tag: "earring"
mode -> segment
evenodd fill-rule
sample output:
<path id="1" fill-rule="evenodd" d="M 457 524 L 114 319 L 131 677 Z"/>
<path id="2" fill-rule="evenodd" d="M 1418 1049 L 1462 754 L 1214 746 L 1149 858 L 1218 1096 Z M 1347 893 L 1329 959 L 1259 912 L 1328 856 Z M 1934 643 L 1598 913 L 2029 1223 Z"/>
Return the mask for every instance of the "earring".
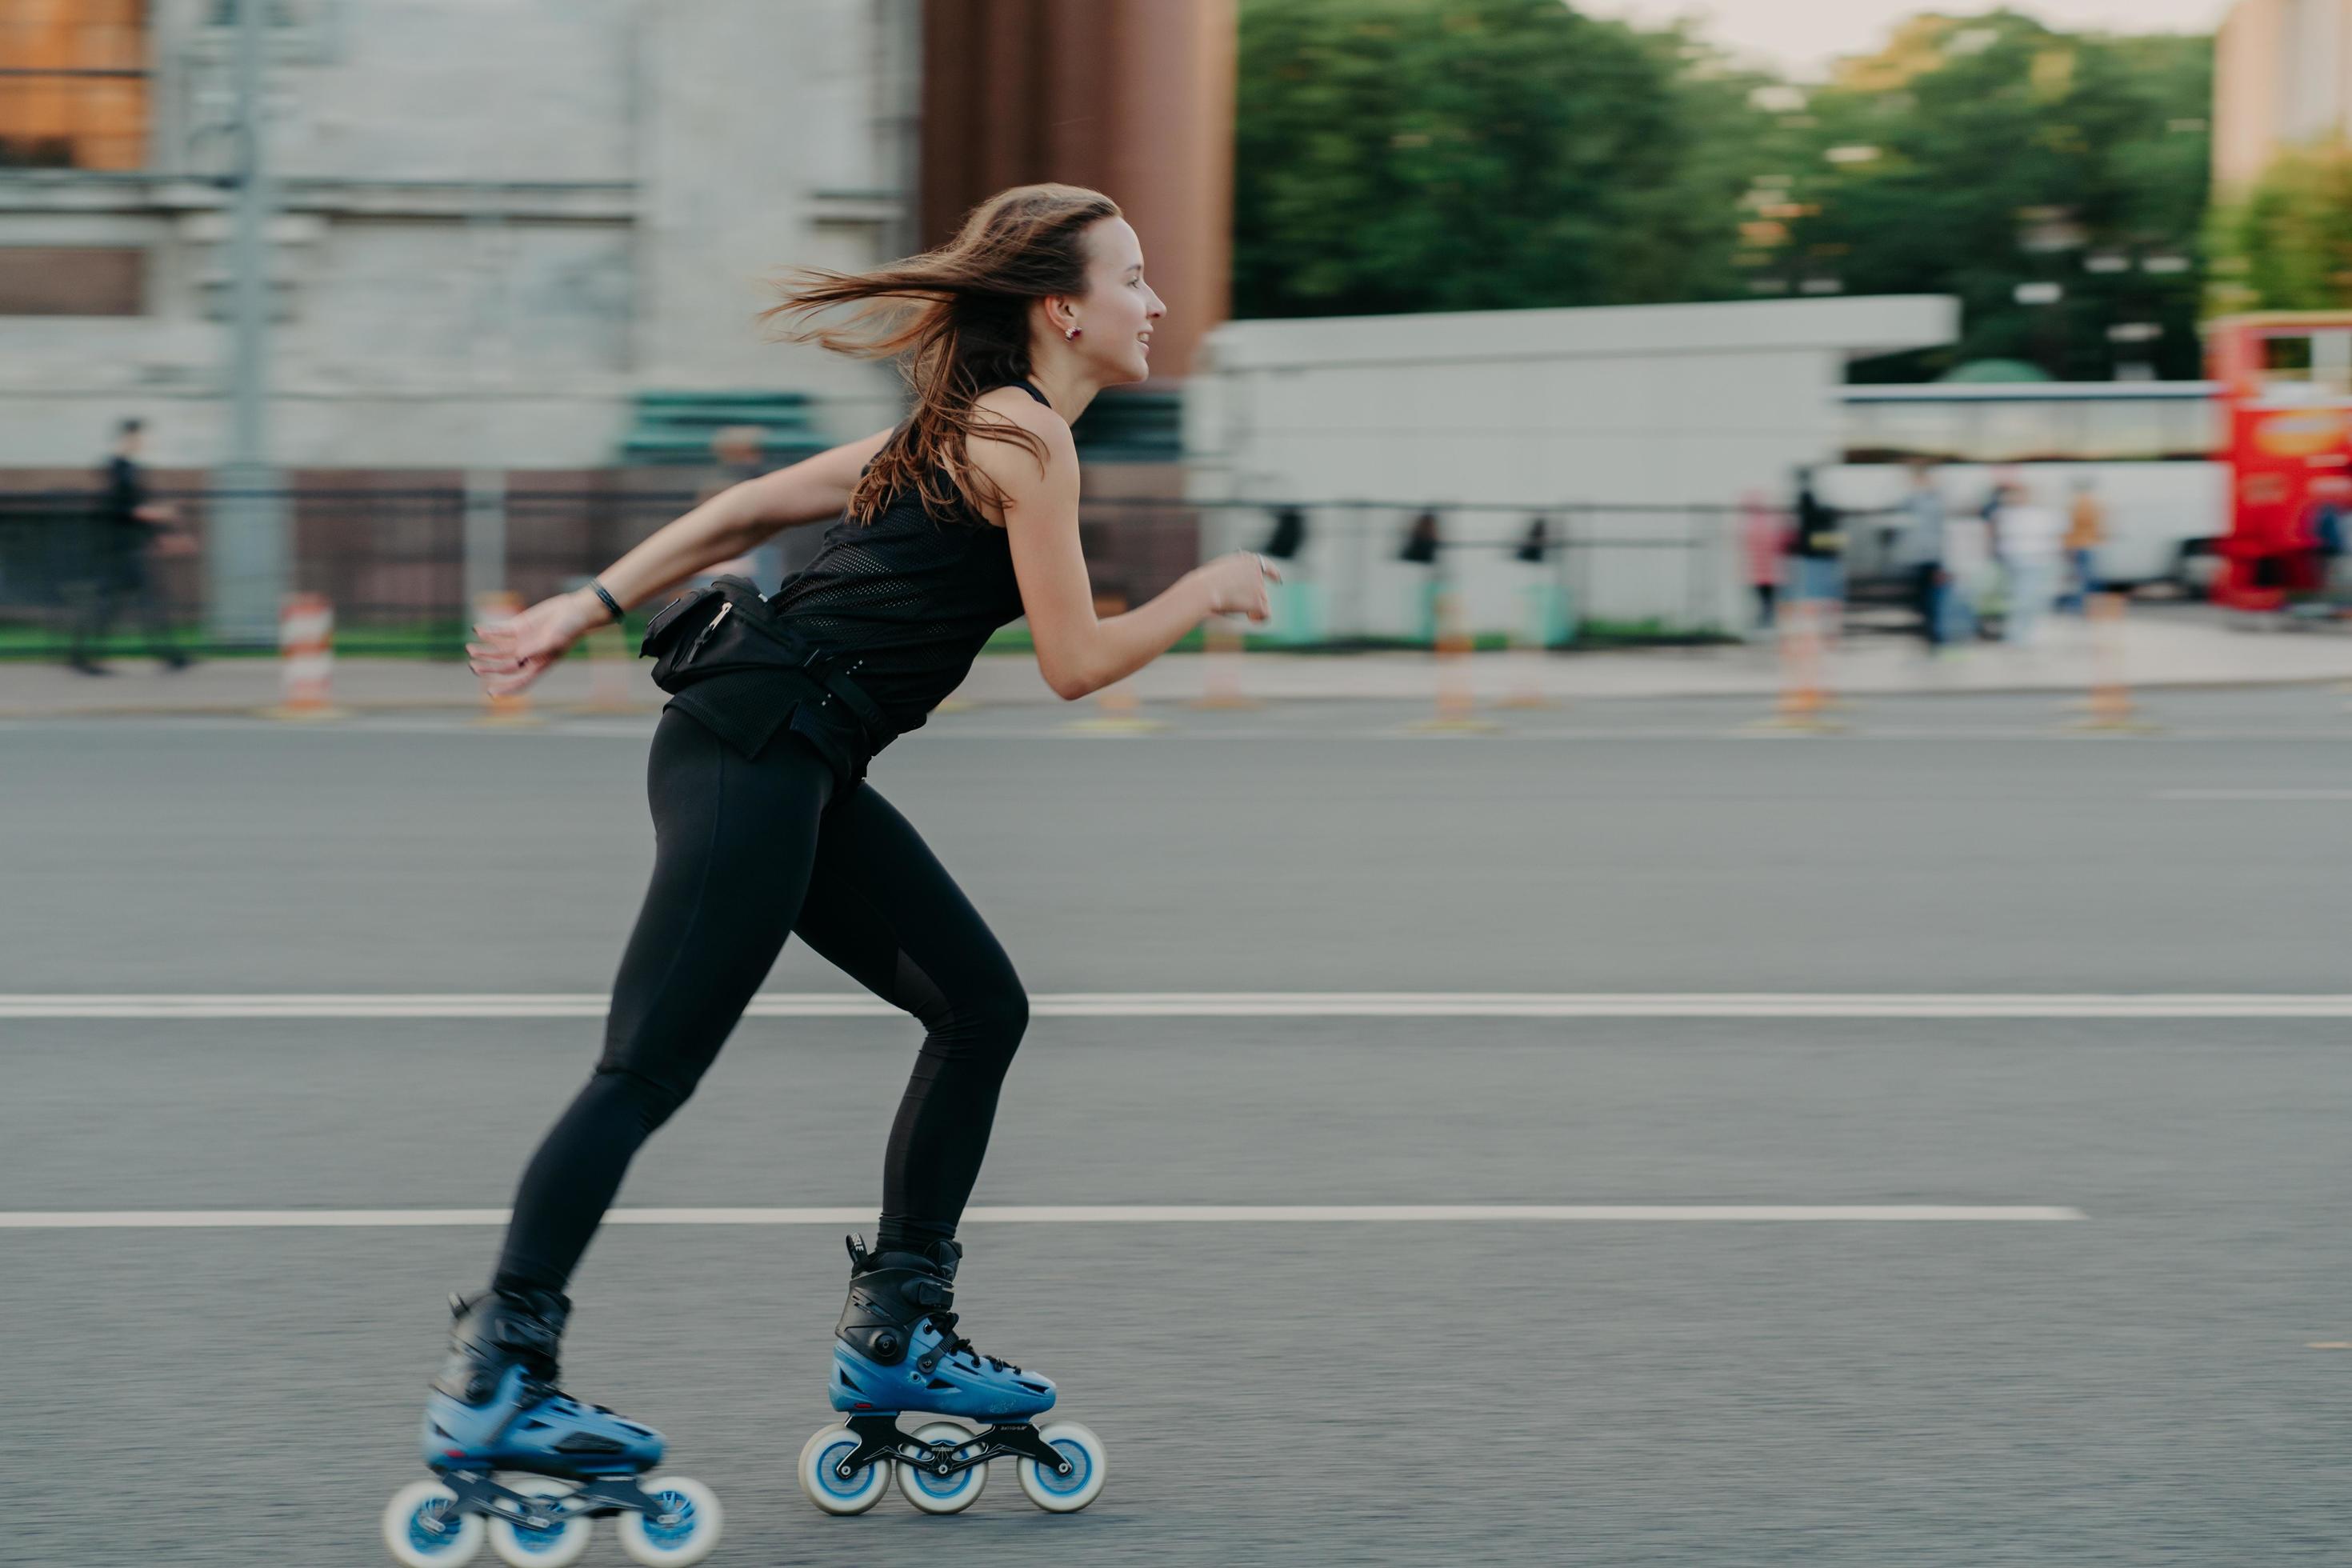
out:
<path id="1" fill-rule="evenodd" d="M 1082 334 L 1082 328 L 1074 325 L 1066 331 L 1066 342 L 1074 342 Z"/>

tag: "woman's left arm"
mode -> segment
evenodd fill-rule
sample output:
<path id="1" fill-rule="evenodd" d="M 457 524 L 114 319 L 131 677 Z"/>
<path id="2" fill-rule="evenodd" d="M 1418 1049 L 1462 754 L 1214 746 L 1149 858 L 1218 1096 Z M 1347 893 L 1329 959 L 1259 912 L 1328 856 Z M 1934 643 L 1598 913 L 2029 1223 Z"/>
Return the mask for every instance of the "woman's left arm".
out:
<path id="1" fill-rule="evenodd" d="M 836 517 L 843 511 L 860 476 L 892 434 L 887 430 L 834 448 L 734 487 L 734 500 L 741 504 L 751 545 L 759 543 L 782 529 Z"/>

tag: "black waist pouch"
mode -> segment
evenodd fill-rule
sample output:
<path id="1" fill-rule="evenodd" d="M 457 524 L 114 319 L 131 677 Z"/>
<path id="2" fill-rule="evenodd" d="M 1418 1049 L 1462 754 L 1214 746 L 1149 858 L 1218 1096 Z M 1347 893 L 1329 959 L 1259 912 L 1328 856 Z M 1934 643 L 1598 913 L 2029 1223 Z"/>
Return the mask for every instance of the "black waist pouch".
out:
<path id="1" fill-rule="evenodd" d="M 656 660 L 651 675 L 656 685 L 675 697 L 691 695 L 681 704 L 751 754 L 779 728 L 793 721 L 794 701 L 837 709 L 848 718 L 860 738 L 855 772 L 863 773 L 862 762 L 897 735 L 885 713 L 851 677 L 864 661 L 813 644 L 774 611 L 751 580 L 729 574 L 678 598 L 659 611 L 648 626 L 639 652 Z M 747 700 L 757 705 L 758 712 L 740 711 Z M 830 757 L 835 747 L 819 742 Z"/>

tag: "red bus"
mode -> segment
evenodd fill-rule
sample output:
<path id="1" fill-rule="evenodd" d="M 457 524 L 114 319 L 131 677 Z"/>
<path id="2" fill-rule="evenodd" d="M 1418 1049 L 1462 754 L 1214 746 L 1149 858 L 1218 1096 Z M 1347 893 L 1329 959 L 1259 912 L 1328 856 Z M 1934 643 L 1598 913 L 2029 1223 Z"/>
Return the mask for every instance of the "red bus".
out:
<path id="1" fill-rule="evenodd" d="M 2209 371 L 2227 421 L 2224 453 L 2230 466 L 2230 527 L 2218 550 L 2223 561 L 2215 595 L 2221 603 L 2245 610 L 2276 610 L 2294 596 L 2323 590 L 2326 570 L 2316 529 L 2326 508 L 2339 509 L 2352 527 L 2352 311 L 2260 313 L 2216 319 L 2206 328 Z"/>

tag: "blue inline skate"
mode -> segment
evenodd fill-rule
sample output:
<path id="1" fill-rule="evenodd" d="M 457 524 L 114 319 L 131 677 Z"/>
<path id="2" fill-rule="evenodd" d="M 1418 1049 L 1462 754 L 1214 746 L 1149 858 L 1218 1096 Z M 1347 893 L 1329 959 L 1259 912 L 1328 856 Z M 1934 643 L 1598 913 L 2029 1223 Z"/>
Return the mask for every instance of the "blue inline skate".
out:
<path id="1" fill-rule="evenodd" d="M 413 1484 L 395 1495 L 383 1517 L 385 1543 L 404 1568 L 455 1568 L 476 1555 L 487 1534 L 498 1558 L 517 1568 L 565 1568 L 587 1551 L 594 1516 L 614 1515 L 625 1554 L 642 1565 L 698 1563 L 717 1545 L 722 1522 L 718 1500 L 701 1482 L 673 1475 L 641 1482 L 666 1452 L 662 1435 L 600 1406 L 584 1405 L 557 1389 L 557 1350 L 571 1303 L 551 1291 L 454 1296 L 451 1355 L 432 1384 L 422 1427 L 423 1459 L 437 1479 Z"/>
<path id="2" fill-rule="evenodd" d="M 895 1472 L 900 1491 L 912 1505 L 929 1513 L 954 1513 L 967 1508 L 981 1495 L 992 1458 L 1016 1458 L 1020 1485 L 1032 1502 L 1052 1512 L 1075 1512 L 1095 1500 L 1105 1482 L 1105 1454 L 1099 1440 L 1082 1425 L 1057 1421 L 1039 1429 L 1033 1419 L 1052 1408 L 1057 1394 L 1051 1380 L 976 1350 L 957 1333 L 952 1292 L 961 1248 L 952 1241 L 935 1243 L 921 1251 L 871 1253 L 851 1237 L 852 1280 L 833 1351 L 830 1401 L 847 1419 L 812 1436 L 802 1451 L 798 1469 L 803 1489 L 822 1510 L 841 1515 L 862 1513 L 877 1504 Z M 898 1425 L 902 1411 L 987 1423 L 978 1432 L 955 1421 L 936 1421 L 906 1431 Z"/>

